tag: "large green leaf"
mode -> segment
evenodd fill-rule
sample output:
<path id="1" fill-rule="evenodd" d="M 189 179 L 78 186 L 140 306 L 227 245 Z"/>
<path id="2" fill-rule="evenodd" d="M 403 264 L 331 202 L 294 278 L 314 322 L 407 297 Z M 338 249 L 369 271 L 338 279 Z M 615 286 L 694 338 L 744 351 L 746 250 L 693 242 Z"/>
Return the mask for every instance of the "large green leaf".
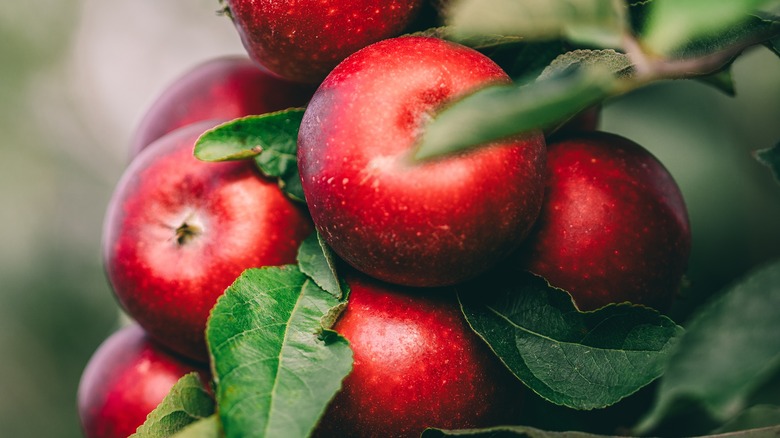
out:
<path id="1" fill-rule="evenodd" d="M 240 118 L 220 125 L 204 133 L 196 143 L 194 152 L 196 157 L 205 161 L 221 161 L 253 158 L 261 171 L 267 176 L 278 179 L 281 188 L 294 199 L 303 201 L 304 197 L 297 165 L 297 137 L 304 110 L 296 108 L 277 112 Z"/>
<path id="2" fill-rule="evenodd" d="M 136 438 L 157 438 L 168 437 L 183 429 L 190 424 L 213 414 L 215 406 L 214 401 L 202 383 L 197 373 L 193 372 L 182 377 L 173 387 L 157 408 L 152 411 L 144 422 L 131 437 Z"/>
<path id="3" fill-rule="evenodd" d="M 336 298 L 321 289 L 295 266 L 248 269 L 226 291 L 212 311 L 206 333 L 217 383 L 216 394 L 222 426 L 227 437 L 305 437 L 312 431 L 333 395 L 339 390 L 342 380 L 351 370 L 352 354 L 347 341 L 322 325 L 321 320 L 341 305 Z"/>
<path id="4" fill-rule="evenodd" d="M 487 6 L 483 0 L 460 0 L 454 2 L 448 10 L 448 21 L 465 39 L 474 35 L 492 34 L 521 36 L 530 40 L 546 40 L 564 38 L 573 42 L 602 47 L 620 47 L 626 25 L 627 8 L 624 0 L 492 0 Z"/>
<path id="5" fill-rule="evenodd" d="M 777 3 L 777 0 L 737 0 L 721 1 L 701 0 L 652 0 L 647 11 L 645 27 L 642 39 L 644 46 L 659 54 L 670 55 L 697 40 L 718 38 L 720 34 L 729 33 L 732 29 L 743 25 L 749 20 L 751 15 L 759 12 L 762 7 L 770 4 Z"/>
<path id="6" fill-rule="evenodd" d="M 667 414 L 671 414 L 682 403 L 696 403 L 715 419 L 723 421 L 733 416 L 743 408 L 746 398 L 777 371 L 780 364 L 780 322 L 776 312 L 780 306 L 780 261 L 756 271 L 726 291 L 697 314 L 678 343 L 660 382 L 655 406 L 636 428 L 637 433 L 649 432 L 659 425 Z"/>
<path id="7" fill-rule="evenodd" d="M 425 128 L 415 158 L 427 159 L 457 152 L 539 128 L 549 127 L 569 118 L 611 94 L 615 86 L 616 77 L 606 69 L 596 68 L 574 68 L 530 84 L 519 86 L 500 85 L 487 87 L 465 97 L 442 109 Z"/>
<path id="8" fill-rule="evenodd" d="M 682 330 L 667 318 L 648 308 L 627 304 L 611 305 L 592 312 L 579 312 L 566 292 L 552 287 L 543 279 L 528 273 L 523 273 L 511 278 L 502 279 L 495 282 L 471 286 L 459 295 L 463 312 L 469 324 L 487 343 L 509 369 L 532 390 L 550 402 L 576 409 L 591 409 L 609 406 L 632 394 L 661 375 L 672 346 Z"/>

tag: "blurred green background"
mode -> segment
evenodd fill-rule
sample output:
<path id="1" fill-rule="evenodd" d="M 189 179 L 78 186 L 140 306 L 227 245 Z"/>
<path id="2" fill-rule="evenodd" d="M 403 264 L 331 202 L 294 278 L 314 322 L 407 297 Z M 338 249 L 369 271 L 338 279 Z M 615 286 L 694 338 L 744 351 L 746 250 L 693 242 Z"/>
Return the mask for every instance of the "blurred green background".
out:
<path id="1" fill-rule="evenodd" d="M 120 324 L 119 312 L 103 273 L 100 257 L 101 226 L 108 199 L 127 162 L 129 136 L 148 105 L 171 80 L 196 63 L 220 55 L 244 52 L 228 19 L 216 15 L 218 0 L 81 0 L 29 0 L 25 2 L 4 2 L 0 9 L 0 127 L 2 137 L 0 169 L 0 394 L 0 435 L 18 437 L 81 437 L 75 406 L 76 389 L 82 369 L 98 344 Z M 730 98 L 704 84 L 689 81 L 658 84 L 607 103 L 603 113 L 602 128 L 631 138 L 654 152 L 675 175 L 688 202 L 694 235 L 694 247 L 686 292 L 672 315 L 681 320 L 708 296 L 758 264 L 780 256 L 780 190 L 767 170 L 751 158 L 751 151 L 772 146 L 780 140 L 780 58 L 759 47 L 740 59 L 734 68 L 738 97 Z"/>

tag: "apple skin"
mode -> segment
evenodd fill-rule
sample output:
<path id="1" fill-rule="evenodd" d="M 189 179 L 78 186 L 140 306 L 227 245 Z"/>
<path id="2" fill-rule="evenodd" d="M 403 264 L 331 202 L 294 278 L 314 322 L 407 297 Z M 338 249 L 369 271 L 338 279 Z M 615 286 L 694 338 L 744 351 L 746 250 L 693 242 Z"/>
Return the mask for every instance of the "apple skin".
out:
<path id="1" fill-rule="evenodd" d="M 483 427 L 511 423 L 519 413 L 525 388 L 500 362 L 484 343 L 467 325 L 451 288 L 427 290 L 424 295 L 414 288 L 389 285 L 363 276 L 347 275 L 346 280 L 350 287 L 349 304 L 333 328 L 349 340 L 354 356 L 353 368 L 321 419 L 314 437 L 418 437 L 427 426 L 454 429 Z"/>
<path id="2" fill-rule="evenodd" d="M 224 56 L 201 63 L 184 73 L 165 89 L 150 106 L 138 126 L 131 141 L 130 152 L 132 158 L 149 144 L 163 135 L 177 128 L 199 121 L 215 119 L 232 119 L 249 115 L 257 115 L 305 105 L 313 92 L 314 88 L 288 82 L 272 76 L 258 68 L 251 60 L 243 56 Z"/>
<path id="3" fill-rule="evenodd" d="M 663 165 L 649 152 L 636 143 L 617 135 L 601 132 L 576 132 L 548 144 L 549 178 L 545 202 L 534 230 L 519 252 L 522 267 L 546 278 L 552 285 L 569 291 L 580 310 L 594 310 L 610 303 L 627 301 L 667 311 L 678 289 L 687 266 L 691 243 L 690 225 L 683 197 L 675 181 Z"/>
<path id="4" fill-rule="evenodd" d="M 340 0 L 332 1 L 308 0 L 226 0 L 230 16 L 250 57 L 261 66 L 276 75 L 292 81 L 317 84 L 341 61 L 354 52 L 374 42 L 401 34 L 415 16 L 421 4 L 422 0 Z"/>
<path id="5" fill-rule="evenodd" d="M 171 354 L 152 341 L 138 325 L 131 324 L 113 333 L 101 344 L 90 359 L 82 374 L 78 389 L 77 404 L 80 421 L 86 438 L 125 438 L 135 432 L 138 426 L 144 423 L 148 414 L 158 405 L 182 376 L 191 372 L 198 372 L 205 383 L 209 381 L 208 370 Z"/>
<path id="6" fill-rule="evenodd" d="M 301 242 L 313 229 L 307 213 L 283 194 L 275 181 L 261 177 L 251 161 L 209 163 L 200 161 L 193 156 L 193 147 L 199 135 L 215 125 L 215 120 L 190 125 L 163 136 L 139 154 L 125 171 L 112 196 L 103 231 L 103 255 L 107 274 L 119 303 L 152 337 L 176 352 L 200 361 L 209 360 L 204 335 L 208 314 L 219 296 L 247 268 L 295 263 L 297 249 Z"/>
<path id="7" fill-rule="evenodd" d="M 503 71 L 488 58 L 471 49 L 433 38 L 402 37 L 382 41 L 353 54 L 333 71 L 315 93 L 303 117 L 298 142 L 298 161 L 304 193 L 317 230 L 338 255 L 362 272 L 386 282 L 411 286 L 442 286 L 462 282 L 485 271 L 512 252 L 526 236 L 538 214 L 543 199 L 546 149 L 543 135 L 538 132 L 445 158 L 415 164 L 411 157 L 423 126 L 434 110 L 452 98 L 482 86 L 510 81 Z"/>

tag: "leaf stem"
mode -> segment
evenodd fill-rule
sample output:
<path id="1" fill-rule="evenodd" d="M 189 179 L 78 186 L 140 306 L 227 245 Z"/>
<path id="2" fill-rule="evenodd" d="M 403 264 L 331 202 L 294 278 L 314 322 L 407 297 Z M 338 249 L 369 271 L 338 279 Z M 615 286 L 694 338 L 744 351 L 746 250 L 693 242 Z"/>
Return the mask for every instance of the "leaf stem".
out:
<path id="1" fill-rule="evenodd" d="M 652 63 L 633 34 L 625 32 L 623 36 L 623 46 L 627 55 L 634 67 L 635 77 L 641 81 L 644 78 L 652 76 Z"/>
<path id="2" fill-rule="evenodd" d="M 741 53 L 745 50 L 777 36 L 780 32 L 775 31 L 759 33 L 750 38 L 719 51 L 696 57 L 675 59 L 659 57 L 645 51 L 637 39 L 631 34 L 625 34 L 623 40 L 624 48 L 627 55 L 634 65 L 636 75 L 634 79 L 642 83 L 665 79 L 688 79 L 715 73 L 730 63 Z"/>

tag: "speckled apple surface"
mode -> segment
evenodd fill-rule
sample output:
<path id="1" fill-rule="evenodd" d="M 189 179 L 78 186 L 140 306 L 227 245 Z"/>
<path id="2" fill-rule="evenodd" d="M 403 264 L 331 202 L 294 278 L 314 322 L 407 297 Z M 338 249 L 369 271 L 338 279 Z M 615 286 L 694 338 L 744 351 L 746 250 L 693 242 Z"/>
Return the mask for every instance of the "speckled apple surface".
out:
<path id="1" fill-rule="evenodd" d="M 320 437 L 418 437 L 427 426 L 454 429 L 510 424 L 521 408 L 523 387 L 467 325 L 451 289 L 441 289 L 421 295 L 419 290 L 385 284 L 360 276 L 347 276 L 351 290 L 349 306 L 333 328 L 349 340 L 354 356 L 353 372 L 344 380 L 342 389 L 331 402 L 314 435 Z"/>
<path id="2" fill-rule="evenodd" d="M 627 301 L 650 306 L 660 310 L 668 309 L 678 289 L 687 266 L 691 243 L 689 220 L 683 197 L 672 176 L 656 158 L 638 144 L 617 135 L 601 132 L 578 132 L 559 139 L 548 146 L 549 178 L 546 199 L 534 232 L 521 252 L 522 266 L 548 279 L 551 284 L 570 291 L 578 308 L 590 310 L 615 302 Z"/>
<path id="3" fill-rule="evenodd" d="M 125 438 L 134 433 L 139 425 L 144 423 L 148 414 L 159 404 L 178 380 L 183 376 L 191 372 L 199 372 L 204 382 L 208 379 L 208 373 L 206 369 L 188 362 L 167 352 L 148 338 L 142 329 L 134 324 L 125 327 L 112 334 L 102 343 L 90 359 L 83 373 L 79 384 L 77 402 L 80 421 L 86 438 Z"/>
<path id="4" fill-rule="evenodd" d="M 338 66 L 321 85 L 308 105 L 299 134 L 299 167 L 307 203 L 318 231 L 338 255 L 363 273 L 388 282 L 414 286 L 439 286 L 461 282 L 487 270 L 517 247 L 537 217 L 543 197 L 546 149 L 542 133 L 534 133 L 457 155 L 417 164 L 411 158 L 425 122 L 437 108 L 457 96 L 486 85 L 510 81 L 497 65 L 475 50 L 433 38 L 403 37 L 378 42 L 354 54 Z"/>
<path id="5" fill-rule="evenodd" d="M 247 52 L 257 63 L 276 75 L 289 80 L 308 83 L 318 83 L 341 61 L 354 52 L 374 42 L 400 34 L 411 21 L 420 7 L 422 0 L 226 0 L 230 14 Z"/>
<path id="6" fill-rule="evenodd" d="M 200 161 L 193 156 L 194 144 L 199 135 L 217 123 L 210 121 L 187 126 L 164 136 L 142 151 L 125 171 L 112 196 L 105 222 L 103 244 L 105 267 L 116 297 L 127 313 L 155 338 L 173 350 L 204 362 L 208 359 L 204 333 L 209 312 L 225 289 L 247 268 L 294 263 L 298 246 L 312 229 L 307 212 L 287 198 L 273 180 L 262 178 L 252 161 L 209 163 Z"/>

